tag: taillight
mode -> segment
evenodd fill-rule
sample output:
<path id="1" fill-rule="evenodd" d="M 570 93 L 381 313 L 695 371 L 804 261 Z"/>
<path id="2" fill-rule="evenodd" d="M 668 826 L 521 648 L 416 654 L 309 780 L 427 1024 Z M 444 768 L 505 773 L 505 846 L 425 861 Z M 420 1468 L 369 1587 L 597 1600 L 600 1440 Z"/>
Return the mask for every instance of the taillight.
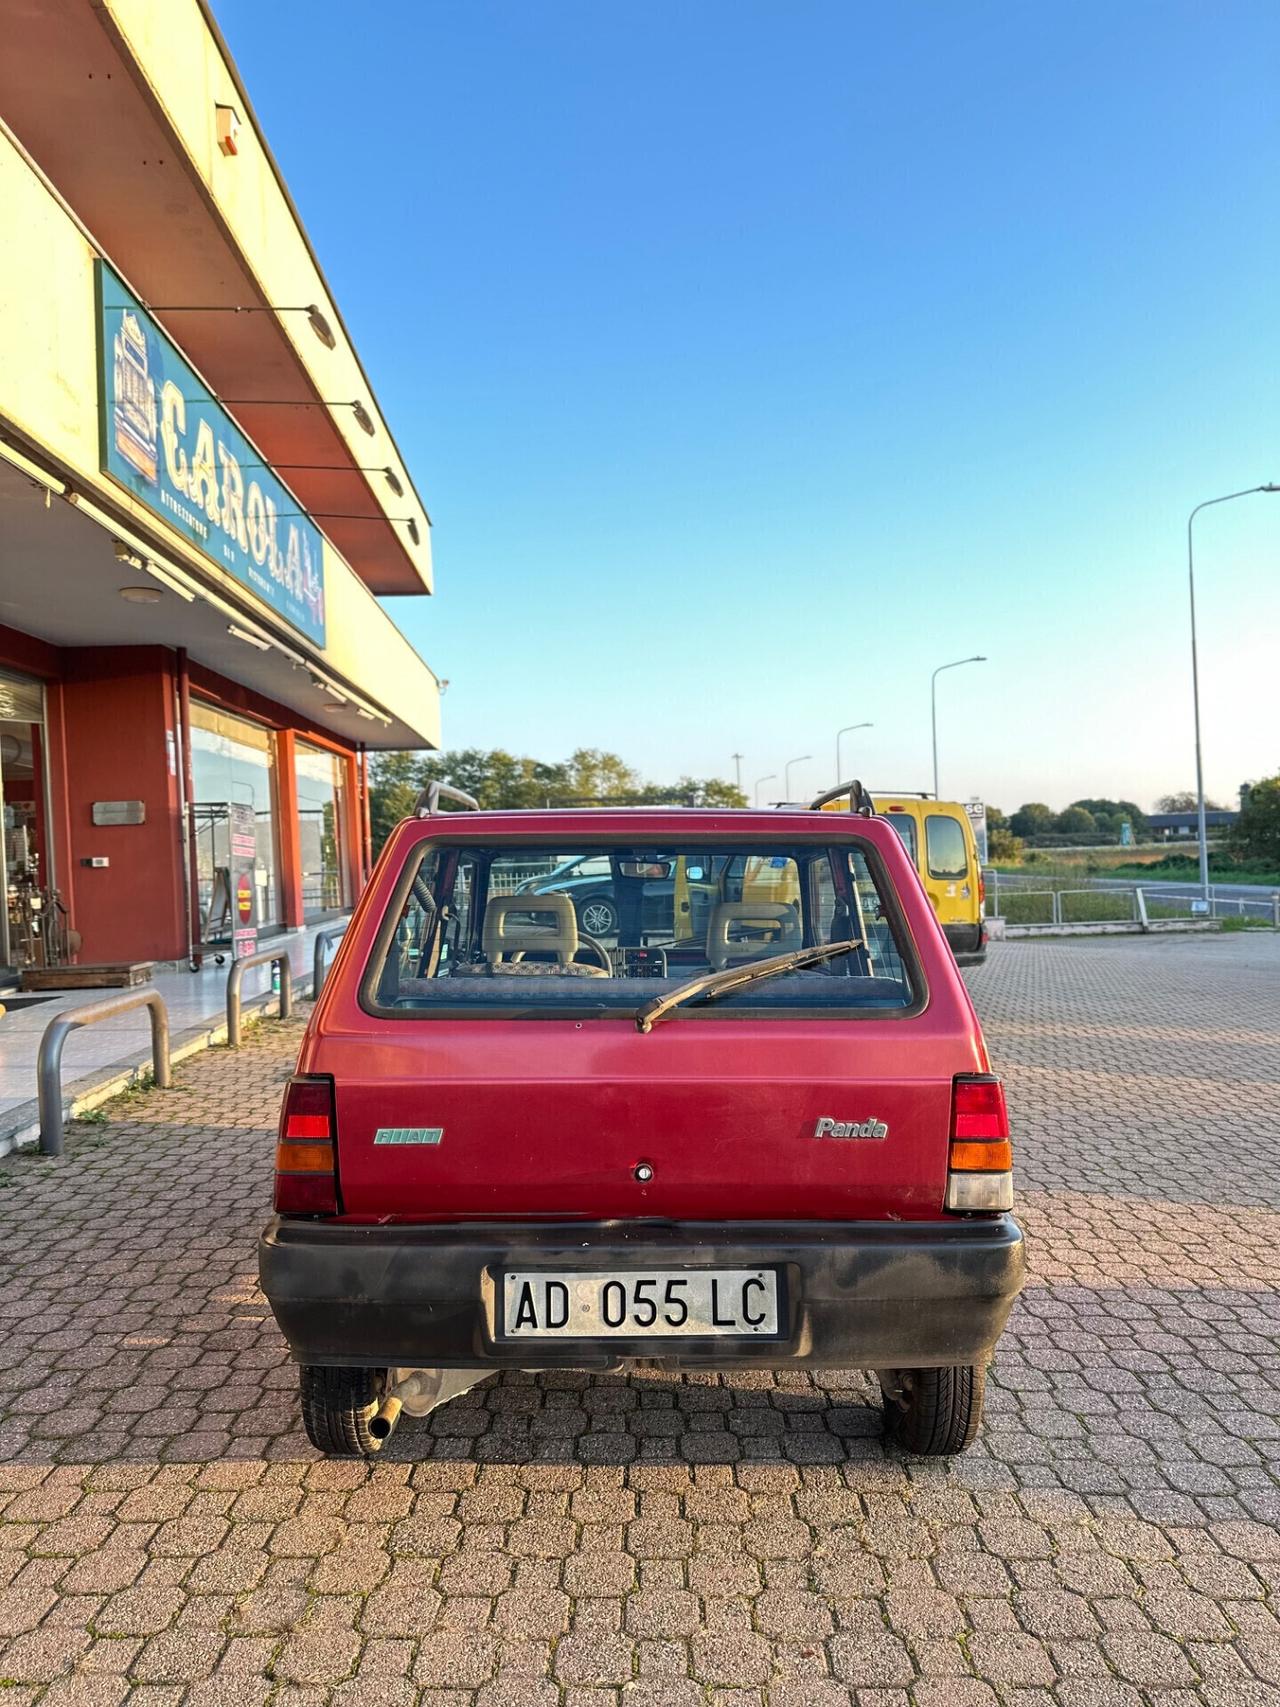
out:
<path id="1" fill-rule="evenodd" d="M 954 1079 L 946 1208 L 958 1212 L 998 1212 L 1012 1208 L 1012 1149 L 1002 1081 L 992 1075 L 960 1075 Z"/>
<path id="2" fill-rule="evenodd" d="M 980 908 L 985 905 L 985 877 L 982 871 L 979 869 L 978 882 L 978 896 Z"/>
<path id="3" fill-rule="evenodd" d="M 296 1076 L 289 1080 L 285 1094 L 276 1149 L 274 1205 L 277 1212 L 288 1214 L 337 1214 L 334 1099 L 333 1082 L 329 1078 Z"/>

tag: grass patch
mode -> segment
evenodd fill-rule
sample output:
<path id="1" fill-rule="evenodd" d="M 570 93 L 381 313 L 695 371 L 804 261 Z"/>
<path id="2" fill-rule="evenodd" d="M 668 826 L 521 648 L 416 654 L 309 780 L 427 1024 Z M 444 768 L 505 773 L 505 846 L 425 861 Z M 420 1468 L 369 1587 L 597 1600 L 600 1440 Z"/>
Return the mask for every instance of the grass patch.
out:
<path id="1" fill-rule="evenodd" d="M 1148 881 L 1199 881 L 1198 861 L 1187 856 L 1175 856 L 1150 864 L 1118 865 L 1108 874 Z M 1255 863 L 1239 863 L 1215 860 L 1211 855 L 1209 870 L 1210 883 L 1254 884 L 1280 888 L 1280 873 Z"/>

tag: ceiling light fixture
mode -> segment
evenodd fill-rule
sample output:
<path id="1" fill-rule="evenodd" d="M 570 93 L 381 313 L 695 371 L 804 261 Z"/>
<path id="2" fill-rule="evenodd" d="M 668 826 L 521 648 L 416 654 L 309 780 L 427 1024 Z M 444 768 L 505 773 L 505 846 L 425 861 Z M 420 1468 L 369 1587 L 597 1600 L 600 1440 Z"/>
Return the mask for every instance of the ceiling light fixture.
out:
<path id="1" fill-rule="evenodd" d="M 145 605 L 151 605 L 160 602 L 163 595 L 159 589 L 155 587 L 142 585 L 128 585 L 118 589 L 119 596 L 126 601 L 134 604 Z"/>

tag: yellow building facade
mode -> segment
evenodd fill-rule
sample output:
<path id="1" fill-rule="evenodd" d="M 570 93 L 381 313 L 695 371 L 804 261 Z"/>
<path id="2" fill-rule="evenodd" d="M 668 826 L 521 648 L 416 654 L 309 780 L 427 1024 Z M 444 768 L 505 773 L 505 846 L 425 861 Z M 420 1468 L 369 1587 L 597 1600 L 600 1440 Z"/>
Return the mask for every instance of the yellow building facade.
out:
<path id="1" fill-rule="evenodd" d="M 78 955 L 82 961 L 192 960 L 348 909 L 369 868 L 368 752 L 439 745 L 439 683 L 378 602 L 378 595 L 431 592 L 430 520 L 357 356 L 211 14 L 198 0 L 0 0 L 0 382 L 0 791 L 8 906 L 0 911 L 0 966 Z"/>

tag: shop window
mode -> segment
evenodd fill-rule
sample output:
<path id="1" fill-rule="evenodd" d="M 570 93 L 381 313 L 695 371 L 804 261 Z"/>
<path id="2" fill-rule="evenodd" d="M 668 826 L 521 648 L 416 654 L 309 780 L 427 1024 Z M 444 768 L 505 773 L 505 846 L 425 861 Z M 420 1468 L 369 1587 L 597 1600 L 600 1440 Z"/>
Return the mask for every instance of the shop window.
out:
<path id="1" fill-rule="evenodd" d="M 0 832 L 7 904 L 0 912 L 0 961 L 9 966 L 55 965 L 70 957 L 67 918 L 60 896 L 52 886 L 48 844 L 44 763 L 44 692 L 39 682 L 0 675 Z"/>
<path id="2" fill-rule="evenodd" d="M 255 828 L 254 919 L 260 931 L 280 923 L 279 848 L 275 779 L 275 743 L 273 733 L 261 725 L 226 714 L 195 700 L 191 708 L 191 742 L 194 797 L 191 809 L 196 846 L 202 941 L 211 945 L 230 941 L 235 912 L 232 893 L 231 808 L 236 804 L 252 806 Z"/>
<path id="3" fill-rule="evenodd" d="M 298 741 L 294 747 L 301 861 L 303 915 L 305 920 L 343 909 L 351 904 L 347 871 L 346 762 L 336 755 Z"/>

